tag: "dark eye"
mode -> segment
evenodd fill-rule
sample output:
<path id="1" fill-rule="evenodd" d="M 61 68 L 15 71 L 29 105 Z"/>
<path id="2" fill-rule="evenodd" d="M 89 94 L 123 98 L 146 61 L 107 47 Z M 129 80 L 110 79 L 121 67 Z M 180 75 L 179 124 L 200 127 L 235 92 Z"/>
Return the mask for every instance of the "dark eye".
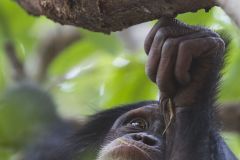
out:
<path id="1" fill-rule="evenodd" d="M 143 129 L 147 129 L 148 127 L 148 123 L 146 122 L 147 121 L 141 118 L 137 118 L 132 120 L 128 123 L 128 126 L 135 128 Z"/>

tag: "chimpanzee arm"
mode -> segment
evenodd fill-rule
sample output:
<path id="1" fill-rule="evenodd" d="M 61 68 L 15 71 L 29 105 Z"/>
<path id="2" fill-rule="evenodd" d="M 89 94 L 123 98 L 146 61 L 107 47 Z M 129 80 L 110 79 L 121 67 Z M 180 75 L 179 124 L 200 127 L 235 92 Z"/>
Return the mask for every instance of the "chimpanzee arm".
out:
<path id="1" fill-rule="evenodd" d="M 215 109 L 214 105 L 217 87 L 219 79 L 219 74 L 223 61 L 225 49 L 225 44 L 219 35 L 208 29 L 200 27 L 189 26 L 171 18 L 162 18 L 153 28 L 146 39 L 145 46 L 145 50 L 149 56 L 146 68 L 147 73 L 150 79 L 157 84 L 160 90 L 163 103 L 167 104 L 168 99 L 172 100 L 175 107 L 175 119 L 172 120 L 170 128 L 166 131 L 166 139 L 167 149 L 166 160 L 219 160 L 236 159 L 224 143 L 218 133 L 218 129 L 215 123 Z"/>

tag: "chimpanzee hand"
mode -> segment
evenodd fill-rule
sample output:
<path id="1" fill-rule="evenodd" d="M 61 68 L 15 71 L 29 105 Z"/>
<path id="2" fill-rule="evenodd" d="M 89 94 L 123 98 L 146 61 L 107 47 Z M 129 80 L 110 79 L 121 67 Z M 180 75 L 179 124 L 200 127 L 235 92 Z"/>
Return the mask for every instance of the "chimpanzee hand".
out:
<path id="1" fill-rule="evenodd" d="M 211 90 L 212 85 L 207 85 L 218 78 L 219 69 L 222 61 L 225 48 L 224 41 L 214 32 L 208 29 L 202 27 L 190 26 L 180 22 L 172 18 L 163 17 L 159 21 L 152 29 L 148 35 L 145 42 L 145 50 L 148 56 L 148 61 L 146 67 L 147 74 L 151 80 L 157 84 L 161 92 L 161 96 L 165 96 L 173 99 L 176 106 L 187 106 L 192 105 L 197 101 L 199 93 L 204 93 L 203 89 L 207 92 Z"/>

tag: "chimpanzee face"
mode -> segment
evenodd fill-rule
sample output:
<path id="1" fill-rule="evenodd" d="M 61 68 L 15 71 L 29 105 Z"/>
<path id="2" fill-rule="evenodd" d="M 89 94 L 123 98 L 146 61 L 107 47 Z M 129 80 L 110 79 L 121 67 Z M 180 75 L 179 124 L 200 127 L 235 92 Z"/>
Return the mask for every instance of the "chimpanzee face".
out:
<path id="1" fill-rule="evenodd" d="M 163 117 L 157 105 L 150 105 L 144 106 L 137 109 L 132 110 L 124 114 L 117 119 L 106 137 L 105 142 L 102 148 L 99 153 L 97 160 L 159 160 L 164 159 L 165 145 L 165 141 L 163 135 L 164 128 Z"/>

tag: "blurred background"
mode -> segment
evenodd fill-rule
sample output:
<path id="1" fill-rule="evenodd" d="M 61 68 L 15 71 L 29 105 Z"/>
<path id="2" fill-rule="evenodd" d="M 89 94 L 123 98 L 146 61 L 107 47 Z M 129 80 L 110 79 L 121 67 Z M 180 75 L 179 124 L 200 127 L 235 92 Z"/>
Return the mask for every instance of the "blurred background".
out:
<path id="1" fill-rule="evenodd" d="M 147 58 L 143 50 L 143 45 L 144 39 L 150 29 L 155 22 L 151 22 L 135 26 L 123 31 L 106 35 L 68 26 L 62 26 L 51 21 L 43 17 L 33 17 L 29 15 L 16 4 L 12 1 L 2 1 L 0 3 L 0 160 L 14 160 L 18 158 L 22 151 L 22 146 L 26 145 L 30 138 L 32 140 L 40 128 L 50 121 L 54 121 L 56 115 L 55 110 L 62 118 L 77 121 L 81 121 L 87 116 L 112 106 L 146 100 L 156 100 L 158 97 L 158 91 L 156 86 L 147 79 L 144 70 L 144 65 Z M 223 71 L 224 75 L 220 85 L 219 100 L 220 107 L 219 112 L 220 119 L 224 120 L 223 135 L 227 142 L 236 155 L 240 158 L 240 34 L 239 30 L 231 21 L 220 8 L 215 8 L 206 13 L 203 9 L 196 13 L 189 13 L 178 16 L 179 19 L 189 24 L 200 25 L 206 26 L 217 31 L 224 31 L 231 41 L 226 65 Z"/>

